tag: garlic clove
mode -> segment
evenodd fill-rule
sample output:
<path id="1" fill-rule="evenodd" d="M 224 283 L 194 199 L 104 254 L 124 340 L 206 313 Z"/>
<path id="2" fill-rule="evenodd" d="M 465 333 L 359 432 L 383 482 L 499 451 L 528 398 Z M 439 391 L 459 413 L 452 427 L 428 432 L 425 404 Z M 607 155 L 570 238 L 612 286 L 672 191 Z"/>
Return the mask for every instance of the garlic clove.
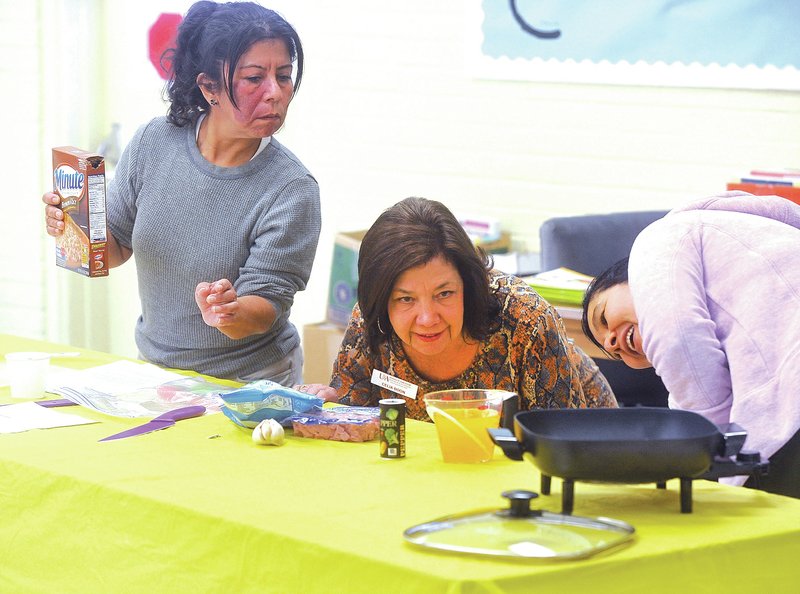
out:
<path id="1" fill-rule="evenodd" d="M 278 446 L 283 445 L 285 440 L 285 434 L 283 426 L 275 420 L 271 419 L 270 418 L 269 423 L 272 429 L 271 434 L 271 444 Z"/>
<path id="2" fill-rule="evenodd" d="M 283 428 L 278 422 L 273 419 L 266 419 L 258 424 L 254 429 L 252 435 L 252 439 L 256 444 L 273 445 L 279 446 L 284 444 L 285 438 L 285 433 Z"/>

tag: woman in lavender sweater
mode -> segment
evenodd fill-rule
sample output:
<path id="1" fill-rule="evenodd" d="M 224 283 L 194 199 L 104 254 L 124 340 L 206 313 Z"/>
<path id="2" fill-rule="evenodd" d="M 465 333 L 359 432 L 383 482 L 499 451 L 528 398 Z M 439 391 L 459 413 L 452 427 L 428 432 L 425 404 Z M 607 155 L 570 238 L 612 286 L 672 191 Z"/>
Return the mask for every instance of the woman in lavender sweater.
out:
<path id="1" fill-rule="evenodd" d="M 748 431 L 746 447 L 771 460 L 769 474 L 759 485 L 765 490 L 800 498 L 800 296 L 800 206 L 784 198 L 731 192 L 686 204 L 646 228 L 635 240 L 630 257 L 596 278 L 584 297 L 584 331 L 601 347 L 633 368 L 654 367 L 669 391 L 670 407 L 696 411 L 717 424 L 736 422 Z M 742 476 L 727 481 L 739 485 L 746 482 Z"/>

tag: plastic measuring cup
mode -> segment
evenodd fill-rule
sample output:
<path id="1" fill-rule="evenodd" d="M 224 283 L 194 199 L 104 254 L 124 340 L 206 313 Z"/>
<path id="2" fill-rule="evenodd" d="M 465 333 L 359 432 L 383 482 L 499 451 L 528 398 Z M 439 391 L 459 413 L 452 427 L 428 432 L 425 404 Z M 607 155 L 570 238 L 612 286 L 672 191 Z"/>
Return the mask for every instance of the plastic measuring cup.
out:
<path id="1" fill-rule="evenodd" d="M 462 389 L 458 390 L 446 390 L 428 393 L 424 397 L 427 413 L 435 424 L 443 461 L 453 463 L 475 463 L 486 462 L 492 459 L 494 451 L 494 444 L 486 429 L 499 427 L 504 402 L 516 394 L 501 390 Z"/>
<path id="2" fill-rule="evenodd" d="M 11 397 L 19 399 L 26 398 L 41 398 L 44 393 L 51 354 L 43 352 L 15 352 L 5 354 L 6 368 L 11 391 Z"/>

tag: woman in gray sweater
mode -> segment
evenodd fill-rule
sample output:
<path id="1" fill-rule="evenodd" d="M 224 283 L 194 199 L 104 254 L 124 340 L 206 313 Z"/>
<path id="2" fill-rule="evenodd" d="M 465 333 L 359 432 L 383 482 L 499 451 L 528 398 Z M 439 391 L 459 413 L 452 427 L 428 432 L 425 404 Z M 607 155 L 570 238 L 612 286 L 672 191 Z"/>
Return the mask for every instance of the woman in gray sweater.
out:
<path id="1" fill-rule="evenodd" d="M 155 364 L 243 381 L 266 378 L 289 386 L 300 381 L 302 366 L 299 334 L 288 318 L 295 293 L 304 289 L 310 274 L 320 231 L 319 185 L 295 155 L 272 137 L 284 124 L 290 102 L 301 82 L 304 55 L 297 32 L 278 13 L 249 2 L 219 3 L 202 1 L 192 5 L 179 27 L 176 46 L 165 58 L 172 68 L 168 88 L 170 106 L 166 117 L 157 117 L 139 128 L 126 148 L 109 185 L 107 195 L 109 266 L 120 266 L 135 254 L 142 313 L 136 324 L 136 342 L 142 358 Z M 55 237 L 64 232 L 64 218 L 56 193 L 45 193 L 47 233 Z"/>

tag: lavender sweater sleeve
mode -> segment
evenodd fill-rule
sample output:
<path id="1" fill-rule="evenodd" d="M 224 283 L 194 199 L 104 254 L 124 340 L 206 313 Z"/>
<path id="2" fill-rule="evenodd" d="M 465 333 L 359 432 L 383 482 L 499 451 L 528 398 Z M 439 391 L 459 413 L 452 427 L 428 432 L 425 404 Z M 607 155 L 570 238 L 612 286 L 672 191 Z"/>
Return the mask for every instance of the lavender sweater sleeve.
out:
<path id="1" fill-rule="evenodd" d="M 749 432 L 746 446 L 768 458 L 800 428 L 800 400 L 795 396 L 800 377 L 800 207 L 782 198 L 725 194 L 674 211 L 642 232 L 633 246 L 629 267 L 629 280 L 643 341 L 643 348 L 670 393 L 670 406 L 700 412 L 715 423 L 737 422 Z"/>

